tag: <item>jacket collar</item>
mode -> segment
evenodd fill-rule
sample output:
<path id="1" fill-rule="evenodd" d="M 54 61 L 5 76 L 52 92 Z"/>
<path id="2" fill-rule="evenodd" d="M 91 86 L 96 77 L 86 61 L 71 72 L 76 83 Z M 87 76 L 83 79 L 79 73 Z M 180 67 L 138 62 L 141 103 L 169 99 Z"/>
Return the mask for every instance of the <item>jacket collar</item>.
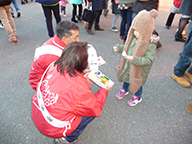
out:
<path id="1" fill-rule="evenodd" d="M 59 48 L 63 50 L 66 45 L 56 34 L 53 38 L 53 44 Z"/>

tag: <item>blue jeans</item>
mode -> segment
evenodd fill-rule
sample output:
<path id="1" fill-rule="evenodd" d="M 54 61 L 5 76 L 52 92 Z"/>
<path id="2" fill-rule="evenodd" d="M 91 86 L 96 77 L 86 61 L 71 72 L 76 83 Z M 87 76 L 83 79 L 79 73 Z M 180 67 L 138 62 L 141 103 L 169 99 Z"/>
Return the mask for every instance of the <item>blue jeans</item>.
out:
<path id="1" fill-rule="evenodd" d="M 119 18 L 119 14 L 115 14 L 112 22 L 112 28 L 115 27 L 116 27 L 116 23 L 118 18 Z"/>
<path id="2" fill-rule="evenodd" d="M 179 77 L 183 77 L 185 73 L 185 72 L 188 68 L 188 71 L 191 75 L 192 73 L 192 65 L 190 68 L 190 65 L 192 61 L 192 46 L 191 48 L 192 44 L 192 27 L 188 27 L 188 29 L 190 28 L 189 32 L 189 36 L 187 40 L 184 45 L 184 48 L 178 61 L 175 67 L 174 68 L 174 74 Z"/>
<path id="3" fill-rule="evenodd" d="M 69 135 L 64 138 L 69 142 L 72 142 L 76 140 L 81 133 L 83 132 L 86 127 L 95 117 L 82 117 L 82 119 L 78 127 Z"/>
<path id="4" fill-rule="evenodd" d="M 95 28 L 98 28 L 99 26 L 100 17 L 102 13 L 102 10 L 95 10 L 93 11 L 94 13 L 94 20 L 93 21 L 88 23 L 88 27 L 87 30 L 91 30 L 92 28 L 93 23 L 95 20 Z"/>
<path id="5" fill-rule="evenodd" d="M 121 18 L 120 32 L 120 36 L 124 36 L 127 37 L 127 34 L 131 25 L 132 21 L 132 8 L 132 7 L 125 10 L 120 10 L 121 15 L 122 19 Z M 126 39 L 125 37 L 124 42 Z"/>
<path id="6" fill-rule="evenodd" d="M 136 97 L 141 98 L 142 92 L 142 85 L 137 92 L 136 91 L 135 96 L 138 96 Z M 124 88 L 126 92 L 128 92 L 129 86 L 131 84 L 124 82 L 123 83 L 123 90 Z"/>
<path id="7" fill-rule="evenodd" d="M 18 4 L 17 5 L 16 0 L 12 0 L 12 2 L 17 12 L 20 10 Z"/>
<path id="8" fill-rule="evenodd" d="M 55 5 L 57 6 L 43 6 L 42 4 L 43 12 L 44 10 L 44 15 L 46 19 L 46 22 L 48 33 L 49 36 L 52 37 L 54 36 L 54 34 L 52 22 L 52 11 L 53 11 L 55 19 L 56 19 L 56 23 L 58 23 L 62 20 L 61 19 L 59 12 L 59 4 Z"/>

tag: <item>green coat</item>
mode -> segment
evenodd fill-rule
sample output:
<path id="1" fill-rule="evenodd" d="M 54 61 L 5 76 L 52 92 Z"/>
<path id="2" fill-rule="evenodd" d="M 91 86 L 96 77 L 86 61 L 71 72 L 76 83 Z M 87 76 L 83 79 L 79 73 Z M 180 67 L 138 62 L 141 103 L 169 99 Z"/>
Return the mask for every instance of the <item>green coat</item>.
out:
<path id="1" fill-rule="evenodd" d="M 156 49 L 157 44 L 153 42 L 150 42 L 148 46 L 148 48 L 144 56 L 142 57 L 133 56 L 133 59 L 131 63 L 129 60 L 126 60 L 124 67 L 119 79 L 123 81 L 123 82 L 130 83 L 130 65 L 132 64 L 134 65 L 143 67 L 141 77 L 143 78 L 142 85 L 142 87 L 145 83 L 148 77 L 150 70 L 155 59 Z M 134 38 L 127 53 L 127 55 L 132 55 L 133 50 L 137 41 L 137 40 L 134 36 Z M 115 45 L 118 47 L 118 51 L 115 53 L 122 53 L 124 48 L 124 45 Z"/>

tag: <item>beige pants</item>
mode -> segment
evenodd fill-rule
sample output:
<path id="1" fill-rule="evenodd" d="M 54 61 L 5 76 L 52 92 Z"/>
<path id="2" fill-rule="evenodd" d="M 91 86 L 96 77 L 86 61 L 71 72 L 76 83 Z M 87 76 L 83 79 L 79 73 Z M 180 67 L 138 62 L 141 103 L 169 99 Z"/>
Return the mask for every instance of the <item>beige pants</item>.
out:
<path id="1" fill-rule="evenodd" d="M 16 35 L 16 30 L 13 18 L 12 18 L 10 10 L 10 5 L 5 5 L 7 6 L 0 6 L 0 18 L 2 22 L 4 27 L 7 32 L 8 37 L 13 41 L 17 40 Z"/>

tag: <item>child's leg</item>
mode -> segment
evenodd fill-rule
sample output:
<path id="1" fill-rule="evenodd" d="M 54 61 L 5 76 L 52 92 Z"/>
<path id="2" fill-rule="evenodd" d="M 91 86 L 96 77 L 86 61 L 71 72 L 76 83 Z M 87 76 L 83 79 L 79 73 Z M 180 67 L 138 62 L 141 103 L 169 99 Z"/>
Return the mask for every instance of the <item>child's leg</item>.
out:
<path id="1" fill-rule="evenodd" d="M 128 91 L 129 85 L 129 83 L 124 82 L 123 84 L 123 88 L 120 90 L 116 96 L 117 99 L 121 99 L 130 92 Z"/>
<path id="2" fill-rule="evenodd" d="M 63 6 L 64 15 L 66 15 L 66 8 L 67 7 Z"/>
<path id="3" fill-rule="evenodd" d="M 134 106 L 142 101 L 141 94 L 142 96 L 142 85 L 139 90 L 134 94 L 136 95 L 133 95 L 132 99 L 129 100 L 128 103 L 130 106 Z"/>

